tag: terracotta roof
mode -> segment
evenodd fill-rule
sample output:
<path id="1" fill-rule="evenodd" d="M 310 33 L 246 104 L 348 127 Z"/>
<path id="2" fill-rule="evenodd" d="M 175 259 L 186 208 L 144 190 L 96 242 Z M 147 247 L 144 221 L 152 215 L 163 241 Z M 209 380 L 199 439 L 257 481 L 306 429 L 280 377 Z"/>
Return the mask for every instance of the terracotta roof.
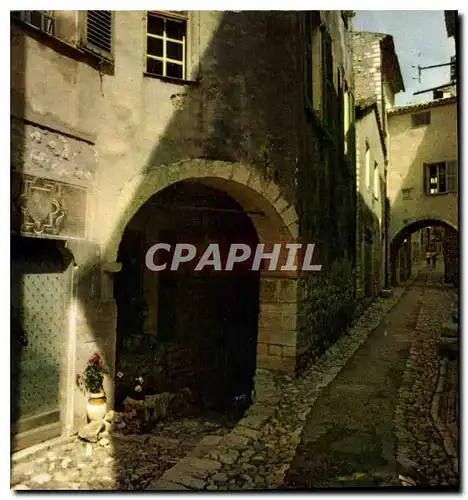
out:
<path id="1" fill-rule="evenodd" d="M 449 104 L 457 102 L 457 96 L 450 96 L 452 97 L 447 97 L 419 103 L 408 104 L 408 105 L 393 107 L 386 112 L 390 115 L 402 114 L 407 112 L 411 112 L 423 110 L 442 105 Z"/>

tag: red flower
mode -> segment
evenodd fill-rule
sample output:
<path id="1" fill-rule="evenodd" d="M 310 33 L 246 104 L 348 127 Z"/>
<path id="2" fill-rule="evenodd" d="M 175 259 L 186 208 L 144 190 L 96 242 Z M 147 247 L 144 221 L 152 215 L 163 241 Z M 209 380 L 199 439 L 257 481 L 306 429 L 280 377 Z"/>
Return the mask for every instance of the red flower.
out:
<path id="1" fill-rule="evenodd" d="M 97 360 L 99 361 L 96 361 L 95 366 L 98 370 L 102 369 L 103 365 L 101 360 Z"/>
<path id="2" fill-rule="evenodd" d="M 99 353 L 95 352 L 97 353 L 94 353 L 92 357 L 90 358 L 89 362 L 92 364 L 96 363 L 95 362 L 100 360 L 101 358 L 99 354 Z"/>

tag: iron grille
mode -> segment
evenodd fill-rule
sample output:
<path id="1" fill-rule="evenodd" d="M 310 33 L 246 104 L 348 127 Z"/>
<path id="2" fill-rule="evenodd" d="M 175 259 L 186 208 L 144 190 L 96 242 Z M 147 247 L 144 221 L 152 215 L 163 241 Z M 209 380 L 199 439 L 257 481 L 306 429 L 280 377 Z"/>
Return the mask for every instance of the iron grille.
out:
<path id="1" fill-rule="evenodd" d="M 87 22 L 86 43 L 86 47 L 95 52 L 97 52 L 101 55 L 107 58 L 111 58 L 112 52 L 112 11 L 87 11 Z"/>
<path id="2" fill-rule="evenodd" d="M 38 29 L 43 32 L 51 35 L 55 35 L 55 20 L 53 16 L 51 11 L 46 11 L 32 10 L 30 11 L 12 11 L 12 17 Z"/>

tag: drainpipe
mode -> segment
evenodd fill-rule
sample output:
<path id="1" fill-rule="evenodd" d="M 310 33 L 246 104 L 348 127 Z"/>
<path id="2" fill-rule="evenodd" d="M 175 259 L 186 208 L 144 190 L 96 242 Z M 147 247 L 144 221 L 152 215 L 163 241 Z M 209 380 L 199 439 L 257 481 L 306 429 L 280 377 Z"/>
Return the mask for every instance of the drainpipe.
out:
<path id="1" fill-rule="evenodd" d="M 384 287 L 387 291 L 389 288 L 389 269 L 388 262 L 389 258 L 388 253 L 388 233 L 389 209 L 389 205 L 387 195 L 387 187 L 388 163 L 388 159 L 386 158 L 384 163 L 385 167 L 384 178 L 385 176 L 385 198 L 384 196 L 385 201 L 384 214 L 385 214 L 384 219 L 384 232 L 385 254 L 385 282 Z"/>

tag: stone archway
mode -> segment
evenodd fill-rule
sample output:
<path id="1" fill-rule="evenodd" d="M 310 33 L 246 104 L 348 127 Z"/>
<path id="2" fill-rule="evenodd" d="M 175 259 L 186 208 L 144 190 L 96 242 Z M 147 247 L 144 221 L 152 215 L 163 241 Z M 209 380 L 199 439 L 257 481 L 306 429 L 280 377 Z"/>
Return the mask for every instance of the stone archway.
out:
<path id="1" fill-rule="evenodd" d="M 390 266 L 391 280 L 394 284 L 397 280 L 397 265 L 398 253 L 402 245 L 410 235 L 419 230 L 429 226 L 436 226 L 446 228 L 458 234 L 458 227 L 450 222 L 446 220 L 439 218 L 436 216 L 429 216 L 421 218 L 406 220 L 406 225 L 397 232 L 392 239 L 390 245 Z"/>
<path id="2" fill-rule="evenodd" d="M 279 188 L 274 182 L 263 179 L 253 168 L 239 163 L 196 159 L 184 161 L 164 168 L 159 168 L 145 174 L 140 174 L 125 185 L 118 200 L 116 213 L 121 214 L 105 247 L 103 256 L 107 266 L 116 262 L 119 245 L 127 224 L 142 206 L 153 196 L 169 186 L 181 181 L 192 180 L 215 188 L 225 193 L 239 204 L 252 221 L 260 243 L 295 243 L 298 237 L 298 218 L 294 206 L 286 201 Z M 294 372 L 296 363 L 297 283 L 297 273 L 278 273 L 261 270 L 260 277 L 259 308 L 256 369 L 275 371 Z"/>

